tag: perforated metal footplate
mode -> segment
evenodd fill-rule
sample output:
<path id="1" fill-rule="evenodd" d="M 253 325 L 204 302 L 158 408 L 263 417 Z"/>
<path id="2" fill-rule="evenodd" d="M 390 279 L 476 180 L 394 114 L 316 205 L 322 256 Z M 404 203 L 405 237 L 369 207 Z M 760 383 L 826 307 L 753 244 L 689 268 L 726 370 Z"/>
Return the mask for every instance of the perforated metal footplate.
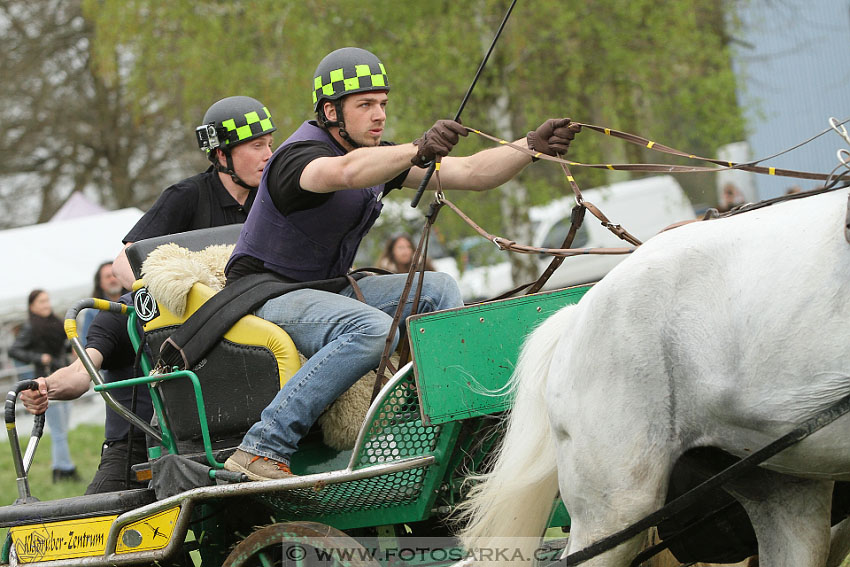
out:
<path id="1" fill-rule="evenodd" d="M 362 479 L 298 489 L 272 494 L 254 496 L 272 510 L 277 520 L 312 520 L 342 528 L 386 524 L 390 516 L 398 514 L 407 521 L 422 519 L 427 515 L 434 496 L 434 487 L 438 485 L 444 472 L 444 465 L 439 458 L 435 465 L 415 468 Z M 355 460 L 353 470 L 364 471 L 373 466 L 419 456 L 442 456 L 447 446 L 454 443 L 456 424 L 433 426 L 423 424 L 420 416 L 418 399 L 412 372 L 408 372 L 384 397 L 380 409 L 373 417 L 366 431 Z"/>

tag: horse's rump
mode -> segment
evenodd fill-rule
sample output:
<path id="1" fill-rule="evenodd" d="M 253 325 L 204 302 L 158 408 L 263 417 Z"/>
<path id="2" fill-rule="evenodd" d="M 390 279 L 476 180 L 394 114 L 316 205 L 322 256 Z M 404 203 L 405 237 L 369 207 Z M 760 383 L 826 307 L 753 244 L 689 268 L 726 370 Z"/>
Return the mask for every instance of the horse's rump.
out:
<path id="1" fill-rule="evenodd" d="M 739 459 L 766 445 L 850 392 L 847 324 L 850 320 L 850 248 L 843 237 L 847 190 L 784 203 L 710 222 L 694 223 L 657 235 L 616 267 L 560 320 L 555 316 L 545 323 L 547 346 L 558 345 L 548 360 L 544 392 L 534 399 L 545 406 L 556 454 L 560 493 L 573 520 L 569 552 L 574 552 L 637 521 L 664 504 L 672 467 L 687 450 L 713 446 Z M 739 482 L 739 497 L 753 520 L 762 546 L 806 536 L 815 556 L 822 552 L 831 485 L 818 480 L 850 479 L 847 416 L 767 461 L 762 474 L 762 486 Z M 500 485 L 488 478 L 477 492 L 471 532 L 479 536 L 484 525 L 477 521 L 497 508 L 512 510 L 527 504 L 519 499 L 505 504 L 492 489 Z M 496 468 L 514 466 L 514 483 L 523 485 L 522 462 L 511 461 L 514 451 L 537 432 L 533 427 L 525 438 L 506 436 Z M 635 539 L 587 564 L 617 565 L 635 555 Z M 537 386 L 543 383 L 528 368 L 518 368 L 515 380 Z M 510 427 L 522 431 L 532 411 L 513 412 Z M 805 550 L 775 564 L 808 564 Z M 551 339 L 552 326 L 560 324 L 561 339 Z M 764 555 L 768 563 L 789 550 Z M 538 347 L 532 334 L 525 352 Z M 503 532 L 511 529 L 507 519 L 500 526 Z"/>
<path id="2" fill-rule="evenodd" d="M 847 328 L 850 318 L 850 247 L 842 237 L 848 191 L 840 191 L 782 204 L 728 218 L 693 224 L 653 237 L 593 288 L 578 306 L 583 326 L 572 329 L 574 350 L 594 350 L 597 369 L 589 369 L 595 380 L 603 379 L 610 394 L 638 388 L 662 401 L 672 428 L 665 432 L 679 440 L 683 449 L 705 445 L 718 447 L 740 457 L 779 437 L 795 424 L 836 402 L 850 391 L 850 361 Z M 845 457 L 836 453 L 846 442 L 840 432 L 843 421 L 769 461 L 777 470 L 803 474 L 828 475 L 846 473 Z M 572 367 L 576 373 L 587 374 L 590 360 Z"/>

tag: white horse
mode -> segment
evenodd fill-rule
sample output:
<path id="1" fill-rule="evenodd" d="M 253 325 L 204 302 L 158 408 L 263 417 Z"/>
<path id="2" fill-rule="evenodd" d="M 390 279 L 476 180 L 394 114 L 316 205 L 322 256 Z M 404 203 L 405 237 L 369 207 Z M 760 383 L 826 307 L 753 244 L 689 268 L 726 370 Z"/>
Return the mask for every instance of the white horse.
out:
<path id="1" fill-rule="evenodd" d="M 792 201 L 717 220 L 690 224 L 655 236 L 612 271 L 576 305 L 562 309 L 529 336 L 512 382 L 516 396 L 503 444 L 492 472 L 474 489 L 465 509 L 470 521 L 461 535 L 467 548 L 487 548 L 496 536 L 525 536 L 528 558 L 544 528 L 552 501 L 559 492 L 572 518 L 568 555 L 636 522 L 664 505 L 669 474 L 676 460 L 691 447 L 713 446 L 742 458 L 775 440 L 806 419 L 850 393 L 850 246 L 843 235 L 849 191 L 844 190 Z M 774 567 L 820 567 L 826 564 L 829 547 L 832 480 L 850 480 L 850 418 L 846 415 L 770 460 L 726 489 L 744 506 L 756 530 L 760 565 Z M 639 551 L 637 537 L 583 564 L 589 566 L 626 566 Z"/>

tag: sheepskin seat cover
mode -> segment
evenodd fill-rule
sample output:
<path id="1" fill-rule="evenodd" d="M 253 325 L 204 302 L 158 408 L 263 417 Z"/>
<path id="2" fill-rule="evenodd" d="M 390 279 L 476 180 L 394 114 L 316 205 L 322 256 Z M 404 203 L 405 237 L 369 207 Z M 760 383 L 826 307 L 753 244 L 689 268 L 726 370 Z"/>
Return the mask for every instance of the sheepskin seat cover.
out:
<path id="1" fill-rule="evenodd" d="M 152 251 L 142 265 L 142 276 L 149 291 L 160 304 L 180 318 L 185 315 L 187 295 L 195 283 L 202 283 L 216 291 L 220 291 L 225 285 L 224 267 L 233 250 L 234 245 L 212 245 L 200 251 L 194 252 L 169 242 Z M 368 410 L 376 373 L 372 371 L 357 382 L 337 399 L 319 418 L 325 444 L 339 450 L 351 449 L 354 445 L 361 426 Z M 396 367 L 398 363 L 396 356 L 393 363 Z M 301 356 L 302 363 L 307 359 Z"/>

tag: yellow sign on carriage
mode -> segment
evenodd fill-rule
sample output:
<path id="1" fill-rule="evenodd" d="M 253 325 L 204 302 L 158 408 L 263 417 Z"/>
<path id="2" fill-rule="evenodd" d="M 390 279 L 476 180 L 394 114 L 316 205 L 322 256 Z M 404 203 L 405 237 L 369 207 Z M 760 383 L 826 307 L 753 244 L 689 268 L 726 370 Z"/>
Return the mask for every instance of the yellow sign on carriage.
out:
<path id="1" fill-rule="evenodd" d="M 41 561 L 77 558 L 104 554 L 109 528 L 117 517 L 117 515 L 14 527 L 10 529 L 13 547 L 19 563 L 23 564 Z"/>
<path id="2" fill-rule="evenodd" d="M 106 552 L 106 545 L 111 526 L 118 516 L 110 515 L 98 517 L 12 527 L 10 531 L 14 552 L 20 564 L 86 557 L 101 556 Z M 118 535 L 115 552 L 119 554 L 162 549 L 167 546 L 171 538 L 181 508 L 177 506 L 141 519 L 123 527 Z"/>
<path id="3" fill-rule="evenodd" d="M 127 525 L 119 532 L 116 550 L 118 554 L 124 553 L 155 550 L 165 548 L 170 540 L 181 508 L 177 506 L 142 519 Z"/>

